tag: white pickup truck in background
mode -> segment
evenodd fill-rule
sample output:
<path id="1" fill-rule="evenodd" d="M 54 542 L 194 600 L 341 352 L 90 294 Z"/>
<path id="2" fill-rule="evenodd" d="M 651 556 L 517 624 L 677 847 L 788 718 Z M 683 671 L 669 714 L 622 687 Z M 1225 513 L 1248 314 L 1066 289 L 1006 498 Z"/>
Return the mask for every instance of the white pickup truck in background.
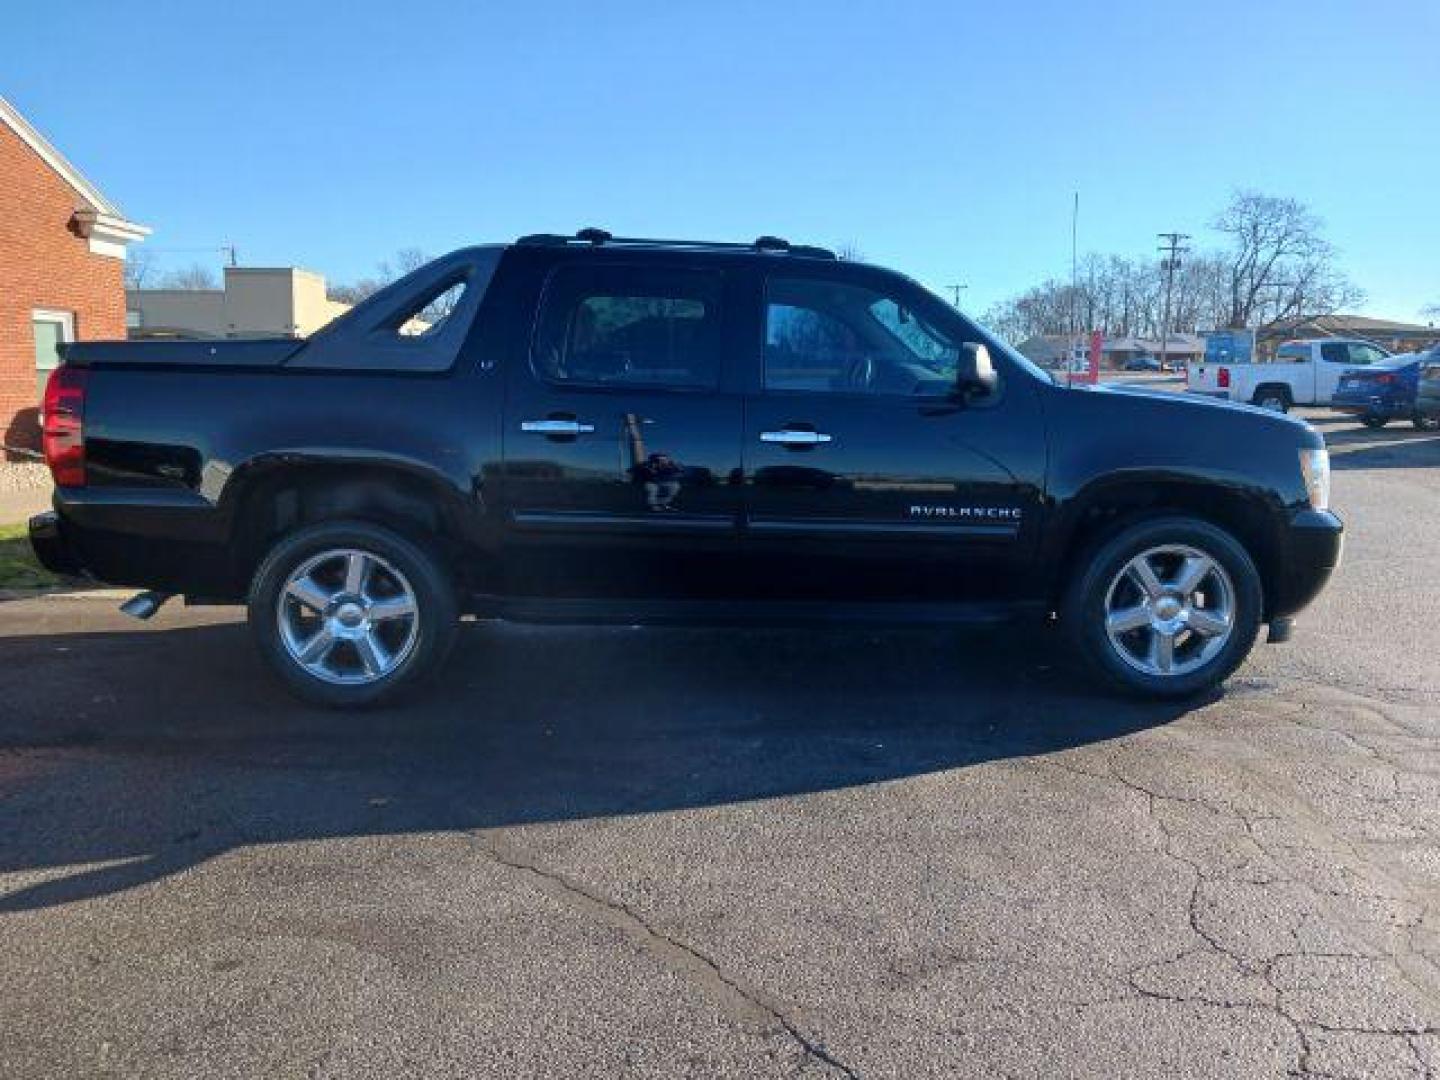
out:
<path id="1" fill-rule="evenodd" d="M 1194 363 L 1187 370 L 1187 389 L 1192 392 L 1253 404 L 1283 412 L 1296 405 L 1328 405 L 1344 372 L 1382 362 L 1390 354 L 1372 343 L 1357 339 L 1325 338 L 1290 341 L 1279 346 L 1273 362 L 1251 363 Z"/>

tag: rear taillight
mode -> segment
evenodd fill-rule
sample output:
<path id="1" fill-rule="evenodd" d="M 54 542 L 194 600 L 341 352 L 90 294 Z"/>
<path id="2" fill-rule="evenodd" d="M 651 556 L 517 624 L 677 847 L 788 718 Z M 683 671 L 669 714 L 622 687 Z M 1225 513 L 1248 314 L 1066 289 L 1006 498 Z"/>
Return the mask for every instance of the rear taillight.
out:
<path id="1" fill-rule="evenodd" d="M 1217 386 L 1222 389 L 1228 389 L 1231 385 L 1231 378 L 1228 368 L 1220 367 L 1217 373 Z"/>
<path id="2" fill-rule="evenodd" d="M 43 452 L 57 487 L 82 487 L 86 481 L 83 423 L 87 370 L 63 365 L 53 371 L 47 382 L 43 406 Z"/>
<path id="3" fill-rule="evenodd" d="M 1382 374 L 1377 374 L 1371 377 L 1376 382 L 1382 384 L 1394 384 L 1400 381 L 1398 376 L 1392 373 L 1384 373 Z"/>

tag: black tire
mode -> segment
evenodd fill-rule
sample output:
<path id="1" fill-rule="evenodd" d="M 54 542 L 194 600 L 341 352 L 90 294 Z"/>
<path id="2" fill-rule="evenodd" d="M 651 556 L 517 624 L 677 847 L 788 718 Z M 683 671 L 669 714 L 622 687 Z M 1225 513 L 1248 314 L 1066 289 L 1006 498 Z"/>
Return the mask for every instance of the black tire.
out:
<path id="1" fill-rule="evenodd" d="M 1432 432 L 1440 430 L 1440 416 L 1428 416 L 1425 414 L 1417 412 L 1412 416 L 1412 423 L 1416 430 L 1424 432 Z"/>
<path id="2" fill-rule="evenodd" d="M 1365 428 L 1373 430 L 1378 430 L 1384 428 L 1388 422 L 1388 418 L 1384 417 L 1366 416 L 1360 420 Z"/>
<path id="3" fill-rule="evenodd" d="M 1078 573 L 1067 592 L 1061 610 L 1062 626 L 1088 673 L 1108 687 L 1130 695 L 1166 699 L 1188 698 L 1218 686 L 1244 661 L 1257 637 L 1263 613 L 1263 589 L 1259 574 L 1247 550 L 1227 532 L 1207 522 L 1186 516 L 1168 516 L 1142 520 L 1106 537 L 1091 548 L 1078 564 Z M 1106 602 L 1112 583 L 1137 555 L 1168 544 L 1193 548 L 1217 561 L 1229 577 L 1234 593 L 1229 636 L 1211 658 L 1191 672 L 1159 676 L 1148 674 L 1124 660 L 1106 631 Z"/>
<path id="4" fill-rule="evenodd" d="M 308 703 L 334 708 L 361 707 L 392 699 L 434 673 L 448 656 L 458 632 L 459 609 L 455 587 L 442 562 L 424 546 L 387 528 L 360 521 L 333 521 L 304 528 L 278 541 L 265 557 L 253 577 L 248 602 L 248 620 L 260 653 L 295 695 Z M 331 551 L 359 551 L 391 567 L 406 579 L 414 598 L 413 624 L 413 638 L 393 670 L 366 683 L 328 682 L 308 670 L 290 652 L 281 634 L 279 611 L 290 576 L 305 563 Z"/>
<path id="5" fill-rule="evenodd" d="M 1270 388 L 1263 388 L 1256 391 L 1251 403 L 1265 409 L 1282 413 L 1287 413 L 1291 407 L 1291 401 L 1288 393 L 1283 390 Z"/>

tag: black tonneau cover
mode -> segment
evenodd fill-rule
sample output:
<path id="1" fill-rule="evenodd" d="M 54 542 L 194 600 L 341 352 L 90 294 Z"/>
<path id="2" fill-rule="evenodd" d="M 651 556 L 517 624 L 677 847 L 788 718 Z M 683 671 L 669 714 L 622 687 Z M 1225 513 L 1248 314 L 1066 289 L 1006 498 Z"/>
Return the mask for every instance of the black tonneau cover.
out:
<path id="1" fill-rule="evenodd" d="M 61 355 L 66 364 L 78 367 L 191 367 L 204 366 L 234 368 L 269 369 L 279 367 L 306 344 L 303 340 L 291 338 L 228 340 L 82 341 L 61 345 Z"/>

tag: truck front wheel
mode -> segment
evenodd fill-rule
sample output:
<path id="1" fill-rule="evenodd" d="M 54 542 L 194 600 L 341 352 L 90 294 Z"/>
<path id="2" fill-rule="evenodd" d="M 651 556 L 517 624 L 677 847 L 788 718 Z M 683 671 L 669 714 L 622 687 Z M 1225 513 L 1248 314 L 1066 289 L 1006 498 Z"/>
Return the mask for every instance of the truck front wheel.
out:
<path id="1" fill-rule="evenodd" d="M 440 666 L 454 643 L 459 621 L 455 589 L 441 562 L 422 546 L 386 528 L 365 522 L 337 521 L 307 527 L 281 540 L 266 556 L 252 580 L 248 609 L 249 623 L 261 653 L 295 695 L 311 703 L 331 707 L 354 707 L 374 704 L 419 681 Z"/>
<path id="2" fill-rule="evenodd" d="M 1065 628 L 1087 668 L 1109 686 L 1135 695 L 1182 699 L 1221 684 L 1247 656 L 1257 636 L 1263 609 L 1262 584 L 1255 565 L 1243 546 L 1225 531 L 1199 519 L 1176 516 L 1143 521 L 1128 527 L 1091 550 L 1069 590 L 1061 613 Z"/>

